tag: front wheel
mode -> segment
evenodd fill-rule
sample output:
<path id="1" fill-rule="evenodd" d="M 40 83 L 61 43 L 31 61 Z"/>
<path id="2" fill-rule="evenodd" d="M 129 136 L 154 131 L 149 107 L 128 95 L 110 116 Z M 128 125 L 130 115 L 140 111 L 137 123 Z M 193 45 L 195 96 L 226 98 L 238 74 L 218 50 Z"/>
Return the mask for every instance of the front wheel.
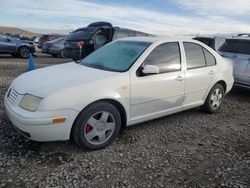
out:
<path id="1" fill-rule="evenodd" d="M 211 90 L 207 97 L 207 98 L 203 106 L 203 109 L 207 112 L 212 114 L 213 113 L 217 112 L 221 106 L 222 103 L 224 98 L 224 94 L 225 92 L 223 86 L 220 84 L 216 84 Z"/>
<path id="2" fill-rule="evenodd" d="M 91 105 L 82 111 L 75 123 L 72 131 L 72 135 L 74 140 L 78 146 L 91 150 L 95 150 L 103 148 L 110 144 L 118 135 L 120 131 L 121 127 L 121 119 L 120 114 L 116 107 L 111 104 L 107 102 L 98 102 Z"/>
<path id="3" fill-rule="evenodd" d="M 31 53 L 30 49 L 28 47 L 24 46 L 20 48 L 18 52 L 19 57 L 24 58 L 28 58 L 30 53 Z"/>

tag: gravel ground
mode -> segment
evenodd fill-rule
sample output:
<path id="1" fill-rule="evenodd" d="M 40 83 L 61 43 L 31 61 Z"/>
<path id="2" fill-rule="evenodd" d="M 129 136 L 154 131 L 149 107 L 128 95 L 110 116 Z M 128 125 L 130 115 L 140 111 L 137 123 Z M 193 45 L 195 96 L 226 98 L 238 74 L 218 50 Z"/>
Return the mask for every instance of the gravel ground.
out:
<path id="1" fill-rule="evenodd" d="M 226 98 L 222 108 L 219 113 L 212 115 L 201 112 L 198 108 L 144 123 L 127 128 L 115 142 L 105 149 L 91 152 L 78 149 L 74 143 L 70 141 L 63 142 L 35 143 L 24 138 L 13 130 L 4 110 L 3 97 L 11 81 L 16 77 L 27 70 L 27 60 L 16 59 L 3 55 L 0 59 L 0 174 L 0 187 L 130 187 L 205 187 L 209 188 L 218 187 L 250 187 L 250 91 L 235 88 Z M 37 67 L 42 67 L 69 61 L 69 59 L 55 58 L 39 55 L 35 60 Z"/>

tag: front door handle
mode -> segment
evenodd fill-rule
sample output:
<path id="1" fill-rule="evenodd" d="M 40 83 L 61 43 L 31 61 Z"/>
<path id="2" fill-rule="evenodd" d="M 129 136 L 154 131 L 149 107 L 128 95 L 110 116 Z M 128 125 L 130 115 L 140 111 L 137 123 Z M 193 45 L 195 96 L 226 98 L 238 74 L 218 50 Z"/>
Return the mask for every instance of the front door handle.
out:
<path id="1" fill-rule="evenodd" d="M 182 81 L 183 79 L 183 77 L 179 75 L 176 79 L 176 81 Z"/>
<path id="2" fill-rule="evenodd" d="M 214 73 L 213 69 L 212 71 L 211 69 L 209 72 L 210 75 L 213 75 Z"/>

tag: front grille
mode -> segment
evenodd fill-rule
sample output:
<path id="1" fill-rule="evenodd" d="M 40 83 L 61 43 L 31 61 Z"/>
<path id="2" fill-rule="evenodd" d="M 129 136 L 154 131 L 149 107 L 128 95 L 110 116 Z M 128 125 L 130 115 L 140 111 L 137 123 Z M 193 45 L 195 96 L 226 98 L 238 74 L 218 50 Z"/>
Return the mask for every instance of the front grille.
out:
<path id="1" fill-rule="evenodd" d="M 10 89 L 7 96 L 8 100 L 13 104 L 15 104 L 18 99 L 19 95 L 17 91 L 14 89 Z"/>

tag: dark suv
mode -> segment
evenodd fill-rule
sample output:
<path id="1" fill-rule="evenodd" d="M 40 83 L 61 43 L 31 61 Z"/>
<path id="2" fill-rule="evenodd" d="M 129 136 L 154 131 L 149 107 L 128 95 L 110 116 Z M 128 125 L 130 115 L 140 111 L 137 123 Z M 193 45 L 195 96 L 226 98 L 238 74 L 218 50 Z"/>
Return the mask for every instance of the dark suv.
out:
<path id="1" fill-rule="evenodd" d="M 105 22 L 94 22 L 83 28 L 80 28 L 74 31 L 69 35 L 66 37 L 66 41 L 64 46 L 63 55 L 66 57 L 73 58 L 73 60 L 78 60 L 83 58 L 95 50 L 108 43 L 114 40 L 121 38 L 131 37 L 138 36 L 152 36 L 152 35 L 145 33 L 128 29 L 116 27 L 113 27 L 111 23 Z"/>
<path id="2" fill-rule="evenodd" d="M 223 37 L 194 37 L 196 38 L 192 38 L 199 41 L 207 45 L 216 51 L 218 51 L 219 48 L 224 44 L 225 40 L 225 38 Z"/>

